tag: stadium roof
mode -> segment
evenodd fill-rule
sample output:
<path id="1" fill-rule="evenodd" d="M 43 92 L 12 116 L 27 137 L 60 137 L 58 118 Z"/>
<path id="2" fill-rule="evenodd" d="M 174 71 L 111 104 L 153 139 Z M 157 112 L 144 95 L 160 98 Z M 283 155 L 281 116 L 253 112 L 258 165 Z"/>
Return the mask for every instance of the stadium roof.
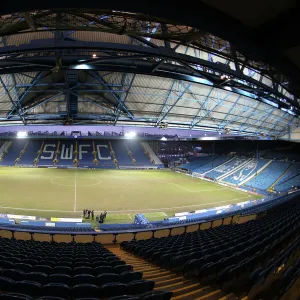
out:
<path id="1" fill-rule="evenodd" d="M 116 1 L 97 8 L 88 0 L 85 5 L 90 9 L 58 9 L 64 2 L 52 2 L 49 10 L 44 2 L 32 8 L 27 2 L 20 5 L 17 13 L 10 3 L 1 9 L 0 28 L 0 124 L 98 124 L 151 126 L 199 129 L 245 134 L 260 134 L 283 138 L 299 139 L 296 133 L 300 125 L 300 62 L 298 57 L 300 37 L 292 34 L 291 29 L 299 24 L 297 1 L 285 1 L 275 5 L 273 1 L 248 2 L 211 0 L 206 3 L 202 1 L 197 8 L 184 6 L 184 2 L 161 3 L 157 6 L 155 1 L 149 6 Z"/>

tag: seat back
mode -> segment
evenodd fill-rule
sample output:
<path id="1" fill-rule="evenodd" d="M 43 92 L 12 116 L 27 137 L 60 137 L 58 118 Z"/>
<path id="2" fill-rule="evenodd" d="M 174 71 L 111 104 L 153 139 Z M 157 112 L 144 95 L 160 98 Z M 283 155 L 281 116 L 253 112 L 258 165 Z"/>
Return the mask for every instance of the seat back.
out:
<path id="1" fill-rule="evenodd" d="M 80 275 L 75 275 L 73 278 L 73 285 L 84 284 L 91 284 L 95 285 L 96 283 L 96 279 L 93 275 L 87 274 L 78 274 Z"/>
<path id="2" fill-rule="evenodd" d="M 104 273 L 102 274 L 97 276 L 97 285 L 100 286 L 104 285 L 105 284 L 110 283 L 121 282 L 120 277 L 118 274 L 108 273 Z"/>
<path id="3" fill-rule="evenodd" d="M 41 290 L 41 284 L 40 284 L 37 282 L 25 280 L 21 281 L 19 281 L 15 283 L 15 287 L 16 291 L 32 296 L 37 296 L 40 294 Z"/>
<path id="4" fill-rule="evenodd" d="M 100 290 L 99 290 L 98 286 L 91 284 L 80 284 L 74 286 L 73 289 L 72 293 L 74 298 L 89 298 L 91 297 L 95 298 L 99 297 Z"/>
<path id="5" fill-rule="evenodd" d="M 59 297 L 64 298 L 68 298 L 70 294 L 70 289 L 67 285 L 59 283 L 49 283 L 43 287 L 43 294 L 44 296 Z"/>

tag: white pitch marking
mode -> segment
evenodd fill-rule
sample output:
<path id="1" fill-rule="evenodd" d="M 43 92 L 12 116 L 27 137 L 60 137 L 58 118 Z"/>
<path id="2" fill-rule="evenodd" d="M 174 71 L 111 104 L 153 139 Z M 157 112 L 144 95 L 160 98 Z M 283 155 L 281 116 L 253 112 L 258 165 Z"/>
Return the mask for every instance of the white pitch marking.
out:
<path id="1" fill-rule="evenodd" d="M 196 191 L 191 190 L 187 188 L 185 188 L 185 187 L 175 183 L 165 181 L 161 180 L 160 179 L 159 177 L 153 174 L 152 175 L 150 171 L 149 173 L 154 177 L 158 179 L 156 180 L 162 183 L 165 183 L 176 186 L 177 187 L 189 192 L 193 193 L 208 192 L 212 191 L 219 190 L 227 189 L 227 187 L 219 188 L 207 189 Z"/>
<path id="2" fill-rule="evenodd" d="M 75 187 L 74 191 L 75 189 L 74 194 L 75 192 L 74 197 L 74 206 L 73 211 L 76 212 L 76 208 L 77 196 L 77 169 L 76 167 L 75 178 L 75 182 L 74 187 Z"/>
<path id="3" fill-rule="evenodd" d="M 65 177 L 52 177 L 50 180 L 51 183 L 59 186 L 71 187 L 75 186 L 72 184 L 62 184 L 55 182 L 55 179 L 58 178 L 67 178 Z M 100 179 L 98 182 L 84 185 L 80 185 L 78 186 L 84 187 L 88 187 L 98 185 L 102 183 L 102 182 Z M 83 177 L 86 178 L 90 178 L 95 180 L 99 180 L 94 177 Z"/>
<path id="4" fill-rule="evenodd" d="M 227 200 L 214 202 L 198 204 L 185 206 L 173 207 L 164 208 L 154 209 L 147 209 L 133 210 L 109 211 L 107 212 L 131 212 L 148 211 L 154 211 L 169 210 L 185 208 L 193 207 L 204 206 L 211 204 L 215 204 L 232 201 L 237 201 L 243 199 L 248 198 L 248 194 L 247 196 L 244 196 L 244 197 Z"/>
<path id="5" fill-rule="evenodd" d="M 247 198 L 250 196 L 248 195 L 245 196 L 240 198 L 238 198 L 227 200 L 214 202 L 198 204 L 185 206 L 173 207 L 164 208 L 150 209 L 130 210 L 106 211 L 109 213 L 121 213 L 126 214 L 126 212 L 137 212 L 152 211 L 156 211 L 161 212 L 161 210 L 169 210 L 185 208 L 193 207 L 202 206 L 213 204 L 223 203 L 225 202 L 236 201 Z M 55 212 L 62 212 L 73 213 L 74 211 L 58 210 L 48 210 L 42 209 L 24 208 L 8 207 L 0 206 L 0 208 L 8 209 L 21 210 L 36 211 Z M 97 212 L 101 212 L 104 210 L 100 210 L 98 211 L 94 211 Z M 81 211 L 75 211 L 76 212 L 83 212 Z"/>

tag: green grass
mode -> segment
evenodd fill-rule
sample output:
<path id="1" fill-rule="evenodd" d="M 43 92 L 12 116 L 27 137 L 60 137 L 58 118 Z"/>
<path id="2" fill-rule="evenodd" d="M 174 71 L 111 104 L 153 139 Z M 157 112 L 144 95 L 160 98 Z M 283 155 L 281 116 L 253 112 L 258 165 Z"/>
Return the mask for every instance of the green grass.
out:
<path id="1" fill-rule="evenodd" d="M 257 198 L 260 198 L 234 189 L 169 171 L 139 170 L 96 170 L 13 168 L 0 168 L 0 212 L 45 217 L 80 217 L 84 208 L 93 209 L 97 212 L 108 210 L 106 223 L 125 223 L 132 222 L 136 213 L 145 213 L 148 219 L 152 221 L 162 219 L 175 213 L 219 206 L 236 203 Z"/>

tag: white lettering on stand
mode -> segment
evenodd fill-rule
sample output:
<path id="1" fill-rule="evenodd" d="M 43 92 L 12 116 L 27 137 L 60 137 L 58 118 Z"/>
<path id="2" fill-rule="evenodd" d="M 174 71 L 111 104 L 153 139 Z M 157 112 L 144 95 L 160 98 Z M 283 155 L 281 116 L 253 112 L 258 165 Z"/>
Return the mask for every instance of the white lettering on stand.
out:
<path id="1" fill-rule="evenodd" d="M 100 148 L 104 148 L 108 149 L 108 146 L 106 145 L 97 145 L 97 151 L 99 160 L 111 160 L 111 156 L 104 157 L 101 155 Z"/>
<path id="2" fill-rule="evenodd" d="M 85 154 L 89 152 L 87 151 L 82 149 L 85 147 L 88 148 L 86 147 L 90 148 L 90 145 L 86 145 L 82 144 L 80 145 L 79 146 L 79 160 L 82 160 L 82 154 Z"/>
<path id="3" fill-rule="evenodd" d="M 70 147 L 66 147 L 66 145 L 64 144 L 62 144 L 61 155 L 60 159 L 71 160 L 73 156 L 73 145 L 70 145 Z"/>
<path id="4" fill-rule="evenodd" d="M 42 152 L 44 154 L 49 154 L 49 156 L 47 156 L 41 155 L 40 159 L 51 160 L 54 158 L 54 154 L 56 145 L 54 144 L 45 144 Z M 52 149 L 54 150 L 47 149 L 50 147 L 54 148 Z"/>

